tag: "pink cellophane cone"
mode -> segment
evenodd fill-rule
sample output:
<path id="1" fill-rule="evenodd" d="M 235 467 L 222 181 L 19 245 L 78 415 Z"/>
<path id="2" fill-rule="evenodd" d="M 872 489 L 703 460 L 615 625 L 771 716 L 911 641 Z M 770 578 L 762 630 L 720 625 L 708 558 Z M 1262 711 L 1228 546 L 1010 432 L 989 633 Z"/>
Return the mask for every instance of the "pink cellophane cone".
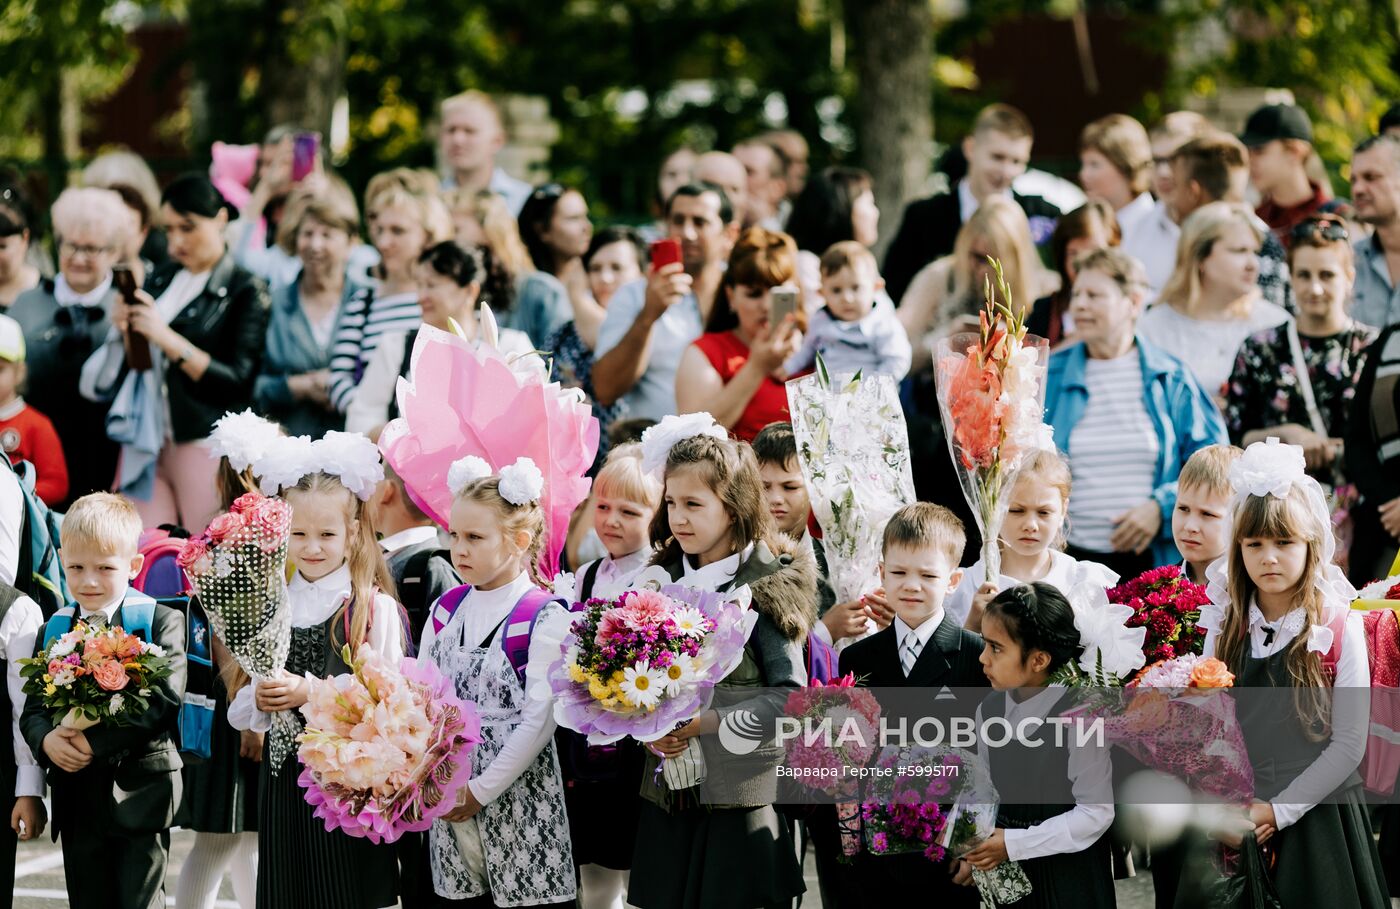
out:
<path id="1" fill-rule="evenodd" d="M 515 368 L 497 351 L 425 325 L 420 328 L 411 359 L 410 378 L 399 380 L 397 395 L 401 416 L 385 426 L 378 446 L 417 503 L 440 525 L 446 527 L 453 497 L 446 480 L 452 462 L 469 454 L 482 458 L 497 470 L 521 457 L 531 457 L 545 477 L 541 504 L 546 517 L 546 537 L 538 568 L 546 579 L 555 576 L 571 513 L 587 496 L 591 484 L 586 474 L 596 454 L 600 426 L 578 394 L 546 380 L 538 369 L 519 364 Z"/>

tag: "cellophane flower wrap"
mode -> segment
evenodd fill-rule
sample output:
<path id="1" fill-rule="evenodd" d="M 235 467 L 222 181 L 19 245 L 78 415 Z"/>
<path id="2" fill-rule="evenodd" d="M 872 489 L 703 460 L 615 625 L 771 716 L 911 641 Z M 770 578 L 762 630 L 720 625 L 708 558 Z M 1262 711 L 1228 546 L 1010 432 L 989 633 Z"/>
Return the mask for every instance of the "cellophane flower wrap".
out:
<path id="1" fill-rule="evenodd" d="M 560 657 L 549 665 L 547 678 L 554 701 L 554 715 L 559 725 L 585 735 L 591 745 L 607 744 L 628 736 L 642 742 L 653 742 L 709 708 L 715 685 L 738 666 L 746 643 L 758 613 L 749 607 L 747 586 L 726 595 L 672 584 L 658 589 L 631 590 L 609 599 L 594 599 L 578 605 L 560 645 Z"/>
<path id="2" fill-rule="evenodd" d="M 94 627 L 77 620 L 70 631 L 56 638 L 36 657 L 18 659 L 25 697 L 39 701 L 58 726 L 82 730 L 102 723 L 115 726 L 127 725 L 147 710 L 153 685 L 172 674 L 169 658 L 158 644 L 145 642 L 117 626 Z"/>
<path id="3" fill-rule="evenodd" d="M 1229 802 L 1249 801 L 1254 791 L 1253 773 L 1242 731 L 1236 717 L 1234 701 L 1226 689 L 1233 687 L 1234 677 L 1223 662 L 1213 657 L 1188 654 L 1168 660 L 1159 661 L 1143 669 L 1126 687 L 1122 709 L 1105 714 L 1105 739 L 1128 753 L 1148 767 L 1178 777 L 1195 790 Z"/>
<path id="4" fill-rule="evenodd" d="M 982 536 L 982 556 L 986 578 L 1000 575 L 999 534 L 1007 512 L 1008 496 L 1024 461 L 1037 450 L 1054 446 L 1043 420 L 1046 370 L 1049 353 L 1048 340 L 1027 334 L 1024 317 L 1016 311 L 998 261 L 991 259 L 1003 303 L 997 301 L 989 279 L 985 288 L 986 306 L 979 315 L 980 331 L 955 334 L 939 341 L 936 352 L 936 387 L 945 436 L 964 492 Z"/>
<path id="5" fill-rule="evenodd" d="M 829 375 L 819 354 L 814 374 L 787 383 L 787 395 L 799 461 L 815 517 L 822 530 L 821 542 L 838 602 L 854 601 L 873 587 L 878 573 L 884 528 L 892 513 L 915 500 L 907 433 L 896 382 L 891 376 Z"/>
<path id="6" fill-rule="evenodd" d="M 186 541 L 176 561 L 184 569 L 209 616 L 215 634 L 253 681 L 275 678 L 284 670 L 290 646 L 291 622 L 286 569 L 291 513 L 286 501 L 251 492 L 238 498 L 229 511 L 214 518 L 203 532 Z M 269 747 L 272 772 L 277 773 L 287 755 L 292 752 L 299 727 L 295 716 L 289 710 L 272 713 Z"/>
<path id="7" fill-rule="evenodd" d="M 1204 647 L 1205 629 L 1198 627 L 1201 609 L 1210 602 L 1205 587 L 1189 580 L 1178 565 L 1172 565 L 1152 569 L 1127 582 L 1107 590 L 1108 602 L 1129 606 L 1134 613 L 1126 622 L 1128 627 L 1141 627 L 1147 629 L 1142 651 L 1147 662 L 1157 662 L 1191 654 L 1200 655 Z"/>
<path id="8" fill-rule="evenodd" d="M 875 765 L 890 773 L 869 778 L 860 810 L 865 846 L 873 856 L 918 852 L 935 862 L 965 853 L 995 832 L 998 797 L 986 763 L 976 754 L 961 748 L 915 746 L 886 746 Z M 1006 861 L 989 871 L 973 870 L 973 879 L 985 904 L 995 906 L 1014 902 L 1031 893 L 1032 885 L 1018 862 Z"/>
<path id="9" fill-rule="evenodd" d="M 328 832 L 337 830 L 378 843 L 393 842 L 407 832 L 428 830 L 434 820 L 453 810 L 458 792 L 471 775 L 470 751 L 481 741 L 480 722 L 473 705 L 458 698 L 454 685 L 431 660 L 404 658 L 396 667 L 366 643 L 352 656 L 348 645 L 343 652 L 351 673 L 311 681 L 308 702 L 300 708 L 307 726 L 299 738 L 298 756 L 304 767 L 297 781 Z"/>
<path id="10" fill-rule="evenodd" d="M 378 443 L 385 460 L 404 481 L 409 495 L 439 525 L 446 528 L 453 497 L 447 478 L 451 464 L 467 456 L 480 457 L 495 471 L 528 456 L 545 474 L 540 504 L 545 516 L 545 534 L 538 567 L 543 578 L 555 577 L 572 513 L 587 496 L 591 485 L 587 475 L 596 455 L 600 427 L 580 392 L 549 381 L 535 357 L 510 360 L 488 342 L 495 330 L 487 310 L 482 319 L 488 343 L 476 345 L 459 336 L 424 325 L 419 329 L 410 361 L 409 378 L 399 378 L 397 397 L 401 416 L 385 426 Z"/>

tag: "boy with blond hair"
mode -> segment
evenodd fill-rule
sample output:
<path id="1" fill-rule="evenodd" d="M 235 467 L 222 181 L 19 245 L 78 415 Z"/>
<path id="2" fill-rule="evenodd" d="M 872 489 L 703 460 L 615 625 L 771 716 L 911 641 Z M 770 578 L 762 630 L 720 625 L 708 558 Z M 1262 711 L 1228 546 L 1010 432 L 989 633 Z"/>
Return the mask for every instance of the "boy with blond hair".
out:
<path id="1" fill-rule="evenodd" d="M 35 757 L 47 771 L 52 794 L 53 836 L 61 839 L 69 904 L 76 909 L 142 909 L 164 905 L 164 883 L 171 821 L 181 793 L 180 760 L 174 738 L 185 687 L 184 617 L 128 586 L 144 564 L 137 547 L 143 524 L 132 502 L 111 493 L 96 493 L 79 498 L 66 514 L 61 531 L 61 559 L 74 600 L 51 617 L 35 645 L 35 653 L 79 623 L 119 627 L 164 649 L 172 674 L 151 687 L 148 710 L 121 727 L 100 723 L 83 731 L 59 726 L 36 698 L 26 701 L 20 728 Z"/>
<path id="2" fill-rule="evenodd" d="M 1206 584 L 1205 569 L 1214 561 L 1225 555 L 1231 539 L 1231 504 L 1232 490 L 1228 475 L 1231 464 L 1244 452 L 1239 448 L 1231 445 L 1217 444 L 1200 449 L 1191 455 L 1179 473 L 1177 498 L 1172 517 L 1173 539 L 1183 558 L 1183 571 L 1189 580 L 1199 584 Z"/>

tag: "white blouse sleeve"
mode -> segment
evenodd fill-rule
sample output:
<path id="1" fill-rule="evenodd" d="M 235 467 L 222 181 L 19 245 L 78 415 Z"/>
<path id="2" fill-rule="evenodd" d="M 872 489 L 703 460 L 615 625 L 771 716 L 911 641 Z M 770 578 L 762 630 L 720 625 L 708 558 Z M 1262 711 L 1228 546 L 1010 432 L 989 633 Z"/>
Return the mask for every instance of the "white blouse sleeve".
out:
<path id="1" fill-rule="evenodd" d="M 257 709 L 255 702 L 255 682 L 250 682 L 239 689 L 229 706 L 227 716 L 229 724 L 236 730 L 266 733 L 271 729 L 271 714 Z"/>
<path id="2" fill-rule="evenodd" d="M 1293 780 L 1272 802 L 1277 828 L 1281 830 L 1295 823 L 1309 810 L 1332 794 L 1359 765 L 1363 756 L 1369 725 L 1371 695 L 1368 660 L 1361 613 L 1350 613 L 1346 621 L 1334 684 L 1332 731 L 1330 742 L 1306 770 Z"/>
<path id="3" fill-rule="evenodd" d="M 1093 845 L 1113 823 L 1114 807 L 1112 800 L 1112 767 L 1108 749 L 1094 746 L 1080 747 L 1071 740 L 1069 744 L 1068 767 L 1075 803 L 1073 808 L 1026 829 L 1005 830 L 1004 839 L 1008 857 L 1012 860 L 1022 860 L 1083 851 Z"/>
<path id="4" fill-rule="evenodd" d="M 467 784 L 476 800 L 483 805 L 489 804 L 510 787 L 549 742 L 556 728 L 552 698 L 533 696 L 527 698 L 521 713 L 521 721 L 511 733 L 494 759 Z M 538 686 L 532 686 L 530 673 L 541 674 L 559 655 L 557 637 L 532 633 L 527 659 L 526 691 L 539 691 Z M 546 622 L 559 619 L 555 612 L 563 612 L 556 602 L 545 606 L 536 623 L 536 631 Z"/>
<path id="5" fill-rule="evenodd" d="M 371 354 L 360 382 L 353 389 L 346 412 L 346 432 L 368 433 L 387 423 L 391 404 L 395 395 L 406 342 L 406 335 L 397 333 L 382 336 Z"/>
<path id="6" fill-rule="evenodd" d="M 394 599 L 386 594 L 381 593 L 376 595 L 368 642 L 373 649 L 396 664 L 405 656 L 405 627 L 400 615 L 399 605 Z"/>

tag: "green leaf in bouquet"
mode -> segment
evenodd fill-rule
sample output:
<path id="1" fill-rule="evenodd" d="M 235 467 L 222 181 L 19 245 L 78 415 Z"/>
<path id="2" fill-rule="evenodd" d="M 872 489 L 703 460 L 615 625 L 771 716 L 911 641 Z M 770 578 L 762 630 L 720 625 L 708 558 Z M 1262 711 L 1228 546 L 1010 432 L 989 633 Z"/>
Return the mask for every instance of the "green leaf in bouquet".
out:
<path id="1" fill-rule="evenodd" d="M 815 365 L 818 381 L 823 389 L 829 389 L 830 385 L 830 377 L 828 369 L 819 350 L 815 355 Z"/>

